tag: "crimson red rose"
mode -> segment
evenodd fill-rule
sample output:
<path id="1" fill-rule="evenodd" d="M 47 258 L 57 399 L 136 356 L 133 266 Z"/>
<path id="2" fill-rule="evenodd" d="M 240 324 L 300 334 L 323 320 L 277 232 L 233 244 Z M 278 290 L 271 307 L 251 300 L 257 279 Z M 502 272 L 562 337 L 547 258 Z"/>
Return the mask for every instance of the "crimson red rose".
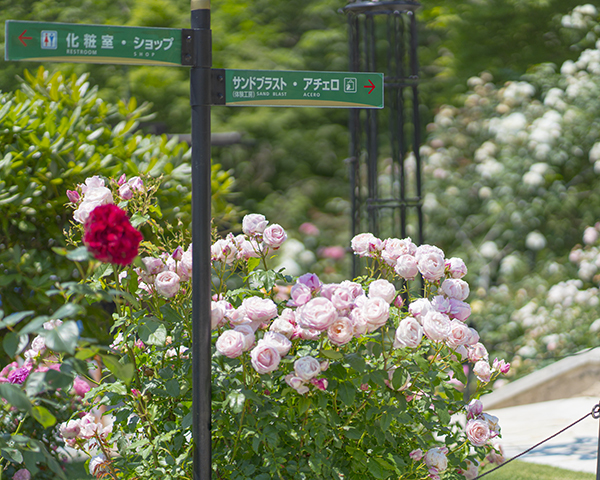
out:
<path id="1" fill-rule="evenodd" d="M 132 226 L 125 211 L 113 204 L 105 204 L 97 207 L 90 213 L 84 227 L 85 232 L 83 240 L 89 252 L 97 259 L 103 262 L 112 263 L 126 266 L 132 263 L 138 252 L 139 245 L 143 238 L 141 233 Z"/>

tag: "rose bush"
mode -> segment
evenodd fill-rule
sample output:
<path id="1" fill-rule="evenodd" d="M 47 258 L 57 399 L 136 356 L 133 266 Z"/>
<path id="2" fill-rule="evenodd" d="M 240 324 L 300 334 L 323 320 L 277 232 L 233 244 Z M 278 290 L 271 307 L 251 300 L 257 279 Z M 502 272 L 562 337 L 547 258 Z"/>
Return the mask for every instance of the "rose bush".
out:
<path id="1" fill-rule="evenodd" d="M 213 465 L 215 478 L 376 478 L 468 478 L 488 456 L 499 458 L 492 441 L 499 433 L 498 420 L 483 413 L 476 399 L 508 366 L 502 361 L 491 362 L 477 332 L 464 323 L 470 313 L 464 261 L 446 258 L 442 250 L 430 245 L 417 246 L 409 239 L 378 239 L 367 233 L 352 240 L 354 251 L 368 262 L 368 274 L 353 281 L 325 284 L 313 273 L 295 279 L 267 267 L 288 236 L 279 225 L 271 225 L 263 215 L 252 214 L 244 218 L 242 234 L 213 239 L 212 256 L 214 296 L 210 310 L 214 350 L 212 360 L 212 405 Z M 141 240 L 137 227 L 161 228 L 152 215 L 154 181 L 146 178 L 139 189 L 122 189 L 127 179 L 109 182 L 92 176 L 68 194 L 75 215 L 67 241 L 76 248 L 68 254 L 79 261 L 82 281 L 61 288 L 68 301 L 88 305 L 109 297 L 114 304 L 111 346 L 102 346 L 81 339 L 74 359 L 92 387 L 85 393 L 78 412 L 54 427 L 54 438 L 89 455 L 88 470 L 99 478 L 192 478 L 191 328 L 191 248 L 185 231 L 175 231 L 160 244 Z M 102 194 L 103 201 L 83 217 L 91 186 L 111 190 Z M 399 262 L 405 264 L 410 255 L 424 281 L 423 288 L 410 282 L 417 274 L 397 268 Z M 466 369 L 470 364 L 477 378 L 471 398 L 465 399 Z M 30 380 L 16 385 L 27 374 L 14 371 L 11 386 L 26 395 Z M 18 457 L 7 458 L 13 470 L 20 468 Z M 90 373 L 90 365 L 97 367 L 97 381 Z"/>

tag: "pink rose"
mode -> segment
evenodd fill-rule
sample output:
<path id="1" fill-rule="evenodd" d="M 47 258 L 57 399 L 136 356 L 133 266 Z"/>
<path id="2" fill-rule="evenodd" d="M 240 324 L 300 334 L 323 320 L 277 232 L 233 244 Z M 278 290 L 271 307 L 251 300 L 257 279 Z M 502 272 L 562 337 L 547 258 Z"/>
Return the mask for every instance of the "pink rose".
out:
<path id="1" fill-rule="evenodd" d="M 350 313 L 349 318 L 353 325 L 353 332 L 355 337 L 358 338 L 366 333 L 368 328 L 367 322 L 360 308 L 354 308 Z"/>
<path id="2" fill-rule="evenodd" d="M 83 379 L 82 377 L 78 376 L 77 376 L 74 381 L 73 386 L 74 391 L 76 395 L 80 397 L 84 397 L 86 393 L 90 391 L 91 387 L 88 382 Z"/>
<path id="3" fill-rule="evenodd" d="M 507 374 L 509 372 L 510 368 L 510 363 L 505 362 L 504 360 L 500 360 L 496 358 L 495 357 L 493 364 L 493 370 L 495 371 L 499 371 L 503 374 Z"/>
<path id="4" fill-rule="evenodd" d="M 384 279 L 378 279 L 369 284 L 369 297 L 379 297 L 385 300 L 388 304 L 392 304 L 393 301 L 396 296 L 396 290 L 393 284 L 388 281 Z"/>
<path id="5" fill-rule="evenodd" d="M 312 299 L 312 292 L 309 286 L 302 283 L 295 283 L 292 287 L 290 291 L 290 295 L 291 299 L 288 303 L 288 305 L 293 306 L 301 306 L 307 303 Z"/>
<path id="6" fill-rule="evenodd" d="M 356 255 L 361 256 L 374 256 L 378 252 L 382 250 L 383 246 L 383 242 L 370 233 L 362 233 L 355 236 L 351 241 L 351 245 L 352 249 Z"/>
<path id="7" fill-rule="evenodd" d="M 487 350 L 483 344 L 478 342 L 469 348 L 469 360 L 474 363 L 483 359 L 488 359 L 488 354 Z"/>
<path id="8" fill-rule="evenodd" d="M 277 305 L 270 298 L 263 299 L 259 297 L 250 297 L 243 300 L 242 306 L 245 310 L 246 314 L 252 322 L 263 323 L 269 321 L 277 316 Z"/>
<path id="9" fill-rule="evenodd" d="M 232 330 L 242 333 L 244 337 L 243 351 L 247 351 L 251 349 L 255 343 L 255 336 L 254 329 L 248 324 L 243 325 L 238 325 Z"/>
<path id="10" fill-rule="evenodd" d="M 134 177 L 133 177 L 127 182 L 131 189 L 135 191 L 140 191 L 140 192 L 144 191 L 144 187 L 143 180 L 138 176 Z"/>
<path id="11" fill-rule="evenodd" d="M 78 208 L 74 211 L 73 216 L 78 223 L 85 224 L 90 214 L 96 207 L 100 205 L 100 203 L 85 201 L 80 203 Z"/>
<path id="12" fill-rule="evenodd" d="M 264 215 L 256 214 L 249 214 L 244 217 L 242 221 L 242 230 L 246 235 L 250 236 L 254 236 L 263 233 L 268 223 Z"/>
<path id="13" fill-rule="evenodd" d="M 394 267 L 395 272 L 401 277 L 407 280 L 413 280 L 418 275 L 419 271 L 416 259 L 413 255 L 400 255 Z"/>
<path id="14" fill-rule="evenodd" d="M 85 193 L 91 188 L 95 188 L 104 187 L 105 183 L 103 179 L 96 175 L 91 177 L 86 178 L 85 183 L 78 186 L 81 188 L 83 194 L 87 194 Z"/>
<path id="15" fill-rule="evenodd" d="M 340 314 L 347 314 L 354 305 L 354 301 L 355 299 L 350 289 L 340 286 L 333 291 L 330 299 L 333 304 Z"/>
<path id="16" fill-rule="evenodd" d="M 379 297 L 367 299 L 361 308 L 362 315 L 366 321 L 367 325 L 367 329 L 369 332 L 373 332 L 386 323 L 389 317 L 389 311 L 390 305 L 383 299 Z"/>
<path id="17" fill-rule="evenodd" d="M 478 466 L 469 460 L 466 460 L 467 465 L 467 469 L 465 470 L 461 470 L 458 472 L 463 474 L 466 480 L 474 480 L 479 474 Z"/>
<path id="18" fill-rule="evenodd" d="M 465 276 L 467 272 L 467 268 L 463 260 L 459 258 L 454 257 L 446 260 L 446 268 L 452 278 L 461 278 Z"/>
<path id="19" fill-rule="evenodd" d="M 442 290 L 446 296 L 456 299 L 460 301 L 464 301 L 468 296 L 470 292 L 468 283 L 463 280 L 459 279 L 455 279 L 451 278 L 443 281 L 441 286 Z"/>
<path id="20" fill-rule="evenodd" d="M 292 346 L 291 341 L 285 336 L 276 332 L 270 331 L 265 333 L 264 337 L 258 343 L 263 343 L 275 348 L 282 357 L 287 355 Z"/>
<path id="21" fill-rule="evenodd" d="M 451 323 L 447 315 L 433 311 L 429 311 L 423 318 L 423 326 L 424 334 L 433 341 L 443 341 L 447 339 L 451 332 Z"/>
<path id="22" fill-rule="evenodd" d="M 323 378 L 317 379 L 314 378 L 310 380 L 310 383 L 314 385 L 316 388 L 322 391 L 324 391 L 328 388 L 328 383 L 327 379 Z"/>
<path id="23" fill-rule="evenodd" d="M 281 356 L 275 348 L 265 343 L 259 343 L 251 352 L 251 363 L 254 369 L 260 374 L 264 374 L 272 372 L 276 370 L 281 360 Z"/>
<path id="24" fill-rule="evenodd" d="M 428 299 L 424 298 L 420 298 L 410 303 L 408 309 L 410 314 L 422 323 L 422 318 L 429 312 L 434 310 L 431 303 Z"/>
<path id="25" fill-rule="evenodd" d="M 77 191 L 67 190 L 66 195 L 70 202 L 74 204 L 78 203 L 80 200 L 80 196 L 78 192 Z"/>
<path id="26" fill-rule="evenodd" d="M 425 463 L 428 468 L 435 468 L 439 472 L 443 472 L 447 467 L 447 459 L 446 455 L 448 450 L 444 447 L 437 447 L 431 449 L 425 454 L 424 459 Z"/>
<path id="27" fill-rule="evenodd" d="M 423 453 L 421 449 L 418 449 L 414 450 L 409 453 L 409 457 L 414 461 L 418 461 L 422 459 L 423 457 Z"/>
<path id="28" fill-rule="evenodd" d="M 277 249 L 280 248 L 287 238 L 287 235 L 285 231 L 280 225 L 276 224 L 272 224 L 265 228 L 263 235 L 263 241 L 266 246 L 273 249 Z"/>
<path id="29" fill-rule="evenodd" d="M 95 417 L 90 413 L 86 413 L 79 421 L 80 431 L 78 437 L 84 439 L 88 439 L 92 438 L 101 427 L 101 425 L 97 423 Z"/>
<path id="30" fill-rule="evenodd" d="M 471 308 L 469 304 L 465 302 L 452 298 L 450 298 L 449 301 L 450 306 L 450 310 L 448 313 L 451 318 L 457 319 L 461 321 L 465 321 L 469 317 L 471 313 Z"/>
<path id="31" fill-rule="evenodd" d="M 233 330 L 227 330 L 221 334 L 217 340 L 215 345 L 218 353 L 229 358 L 235 358 L 240 356 L 244 352 L 245 340 L 245 335 L 241 332 Z"/>
<path id="32" fill-rule="evenodd" d="M 490 437 L 490 430 L 488 425 L 485 421 L 478 419 L 472 419 L 468 420 L 465 428 L 465 433 L 470 442 L 475 446 L 482 446 L 486 444 Z"/>
<path id="33" fill-rule="evenodd" d="M 192 251 L 186 251 L 182 253 L 181 258 L 177 263 L 176 272 L 180 277 L 181 281 L 190 281 L 192 274 Z"/>
<path id="34" fill-rule="evenodd" d="M 270 326 L 268 330 L 284 335 L 286 338 L 291 339 L 294 333 L 294 325 L 281 316 L 274 319 Z"/>
<path id="35" fill-rule="evenodd" d="M 394 348 L 400 348 L 404 347 L 415 348 L 420 344 L 423 334 L 423 329 L 417 320 L 413 316 L 408 316 L 400 322 L 395 334 Z"/>
<path id="36" fill-rule="evenodd" d="M 353 323 L 346 317 L 340 317 L 332 323 L 327 329 L 328 337 L 331 343 L 339 346 L 344 345 L 351 341 L 354 336 Z"/>
<path id="37" fill-rule="evenodd" d="M 382 258 L 389 266 L 395 266 L 399 257 L 406 255 L 413 256 L 416 252 L 417 247 L 416 246 L 409 237 L 401 240 L 396 238 L 388 238 L 383 243 Z"/>
<path id="38" fill-rule="evenodd" d="M 358 283 L 347 280 L 343 280 L 339 285 L 339 286 L 344 288 L 349 289 L 354 299 L 365 296 L 365 293 L 362 286 Z"/>
<path id="39" fill-rule="evenodd" d="M 491 369 L 489 363 L 485 360 L 480 360 L 475 363 L 473 368 L 473 372 L 477 377 L 480 381 L 486 383 L 490 381 L 491 375 Z"/>
<path id="40" fill-rule="evenodd" d="M 322 297 L 318 297 L 311 300 L 297 311 L 297 322 L 300 327 L 306 329 L 311 329 L 321 331 L 325 330 L 337 319 L 338 315 L 337 311 L 333 303 L 327 299 Z"/>
<path id="41" fill-rule="evenodd" d="M 158 274 L 155 279 L 154 283 L 157 293 L 167 298 L 171 298 L 176 295 L 179 290 L 180 286 L 180 277 L 176 273 L 169 271 L 165 271 Z"/>
<path id="42" fill-rule="evenodd" d="M 450 322 L 451 330 L 450 334 L 446 341 L 446 342 L 450 347 L 455 348 L 461 345 L 466 345 L 471 337 L 471 332 L 468 326 L 462 322 L 458 320 L 453 320 Z"/>
<path id="43" fill-rule="evenodd" d="M 318 360 L 310 356 L 306 356 L 296 360 L 294 364 L 294 371 L 297 377 L 301 378 L 303 381 L 307 382 L 319 375 L 321 372 L 321 365 Z"/>
<path id="44" fill-rule="evenodd" d="M 494 437 L 500 434 L 500 428 L 499 421 L 498 417 L 492 415 L 487 413 L 482 413 L 482 414 L 481 418 L 487 423 L 490 430 L 490 437 Z"/>
<path id="45" fill-rule="evenodd" d="M 470 335 L 469 339 L 466 344 L 466 345 L 473 346 L 477 345 L 480 339 L 478 332 L 473 328 L 469 327 Z M 484 353 L 487 355 L 487 352 Z"/>
<path id="46" fill-rule="evenodd" d="M 473 399 L 466 407 L 467 414 L 467 418 L 469 419 L 473 419 L 479 417 L 483 412 L 483 405 L 481 401 L 477 399 Z"/>
<path id="47" fill-rule="evenodd" d="M 316 274 L 310 273 L 306 273 L 301 276 L 297 279 L 297 283 L 305 285 L 310 289 L 312 293 L 319 292 L 322 286 L 322 283 Z"/>
<path id="48" fill-rule="evenodd" d="M 445 261 L 444 256 L 439 254 L 436 251 L 433 250 L 424 252 L 421 256 L 417 257 L 417 266 L 419 271 L 425 280 L 432 282 L 439 280 L 444 275 L 445 269 Z"/>
<path id="49" fill-rule="evenodd" d="M 237 258 L 241 260 L 247 260 L 250 258 L 258 258 L 260 249 L 255 243 L 249 241 L 242 235 L 238 235 L 235 239 L 235 244 L 237 248 Z"/>
<path id="50" fill-rule="evenodd" d="M 451 305 L 449 299 L 441 295 L 435 295 L 431 301 L 431 306 L 432 304 L 433 309 L 441 313 L 449 314 L 451 310 Z"/>
<path id="51" fill-rule="evenodd" d="M 132 198 L 133 198 L 133 191 L 130 185 L 126 183 L 126 184 L 121 185 L 118 190 L 119 197 L 124 200 L 128 200 Z"/>
<path id="52" fill-rule="evenodd" d="M 225 263 L 229 265 L 235 262 L 237 258 L 238 250 L 236 244 L 232 240 L 228 239 L 218 239 L 211 247 L 211 261 L 216 262 L 221 262 Z"/>
<path id="53" fill-rule="evenodd" d="M 68 422 L 62 423 L 59 427 L 59 431 L 61 435 L 64 439 L 72 439 L 77 438 L 80 432 L 80 425 L 79 420 L 69 420 Z"/>
<path id="54" fill-rule="evenodd" d="M 221 301 L 216 302 L 211 300 L 211 329 L 217 329 L 222 323 L 225 317 L 226 309 L 225 304 L 229 302 Z"/>
<path id="55" fill-rule="evenodd" d="M 309 390 L 304 381 L 300 378 L 291 374 L 285 375 L 285 381 L 290 387 L 294 389 L 299 393 L 303 394 L 309 391 Z"/>

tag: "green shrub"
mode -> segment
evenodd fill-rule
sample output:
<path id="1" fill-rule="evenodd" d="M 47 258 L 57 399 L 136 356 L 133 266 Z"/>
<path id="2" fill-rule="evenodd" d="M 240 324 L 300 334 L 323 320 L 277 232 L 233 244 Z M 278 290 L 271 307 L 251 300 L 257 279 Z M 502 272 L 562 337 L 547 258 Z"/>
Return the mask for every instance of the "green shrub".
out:
<path id="1" fill-rule="evenodd" d="M 88 176 L 97 175 L 116 180 L 124 173 L 129 177 L 137 175 L 162 176 L 162 187 L 158 193 L 159 205 L 168 227 L 182 221 L 186 226 L 191 220 L 191 186 L 190 147 L 176 138 L 143 134 L 138 129 L 139 123 L 151 119 L 150 104 L 138 106 L 135 99 L 108 104 L 98 96 L 97 89 L 87 81 L 87 75 L 66 77 L 59 72 L 51 74 L 41 67 L 34 76 L 26 71 L 21 89 L 13 93 L 0 94 L 0 304 L 6 313 L 24 310 L 36 310 L 43 305 L 51 311 L 56 308 L 44 292 L 57 281 L 72 278 L 72 267 L 52 250 L 64 246 L 59 243 L 71 214 L 66 193 L 67 187 L 82 183 Z M 234 180 L 229 174 L 214 164 L 212 174 L 213 208 L 214 218 L 224 220 L 233 215 L 235 209 L 226 201 Z"/>

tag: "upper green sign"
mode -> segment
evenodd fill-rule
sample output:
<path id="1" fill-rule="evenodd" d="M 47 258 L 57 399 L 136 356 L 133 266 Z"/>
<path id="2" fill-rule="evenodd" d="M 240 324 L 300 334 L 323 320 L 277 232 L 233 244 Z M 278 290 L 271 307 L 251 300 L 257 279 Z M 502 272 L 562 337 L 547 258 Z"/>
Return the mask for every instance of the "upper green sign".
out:
<path id="1" fill-rule="evenodd" d="M 384 79 L 381 73 L 292 71 L 232 70 L 225 69 L 225 104 L 233 106 L 306 106 L 352 108 L 383 108 L 384 100 Z"/>
<path id="2" fill-rule="evenodd" d="M 20 21 L 8 20 L 6 24 L 6 37 L 5 60 L 51 61 L 89 63 L 127 64 L 146 65 L 181 65 L 182 29 L 110 26 Z"/>

